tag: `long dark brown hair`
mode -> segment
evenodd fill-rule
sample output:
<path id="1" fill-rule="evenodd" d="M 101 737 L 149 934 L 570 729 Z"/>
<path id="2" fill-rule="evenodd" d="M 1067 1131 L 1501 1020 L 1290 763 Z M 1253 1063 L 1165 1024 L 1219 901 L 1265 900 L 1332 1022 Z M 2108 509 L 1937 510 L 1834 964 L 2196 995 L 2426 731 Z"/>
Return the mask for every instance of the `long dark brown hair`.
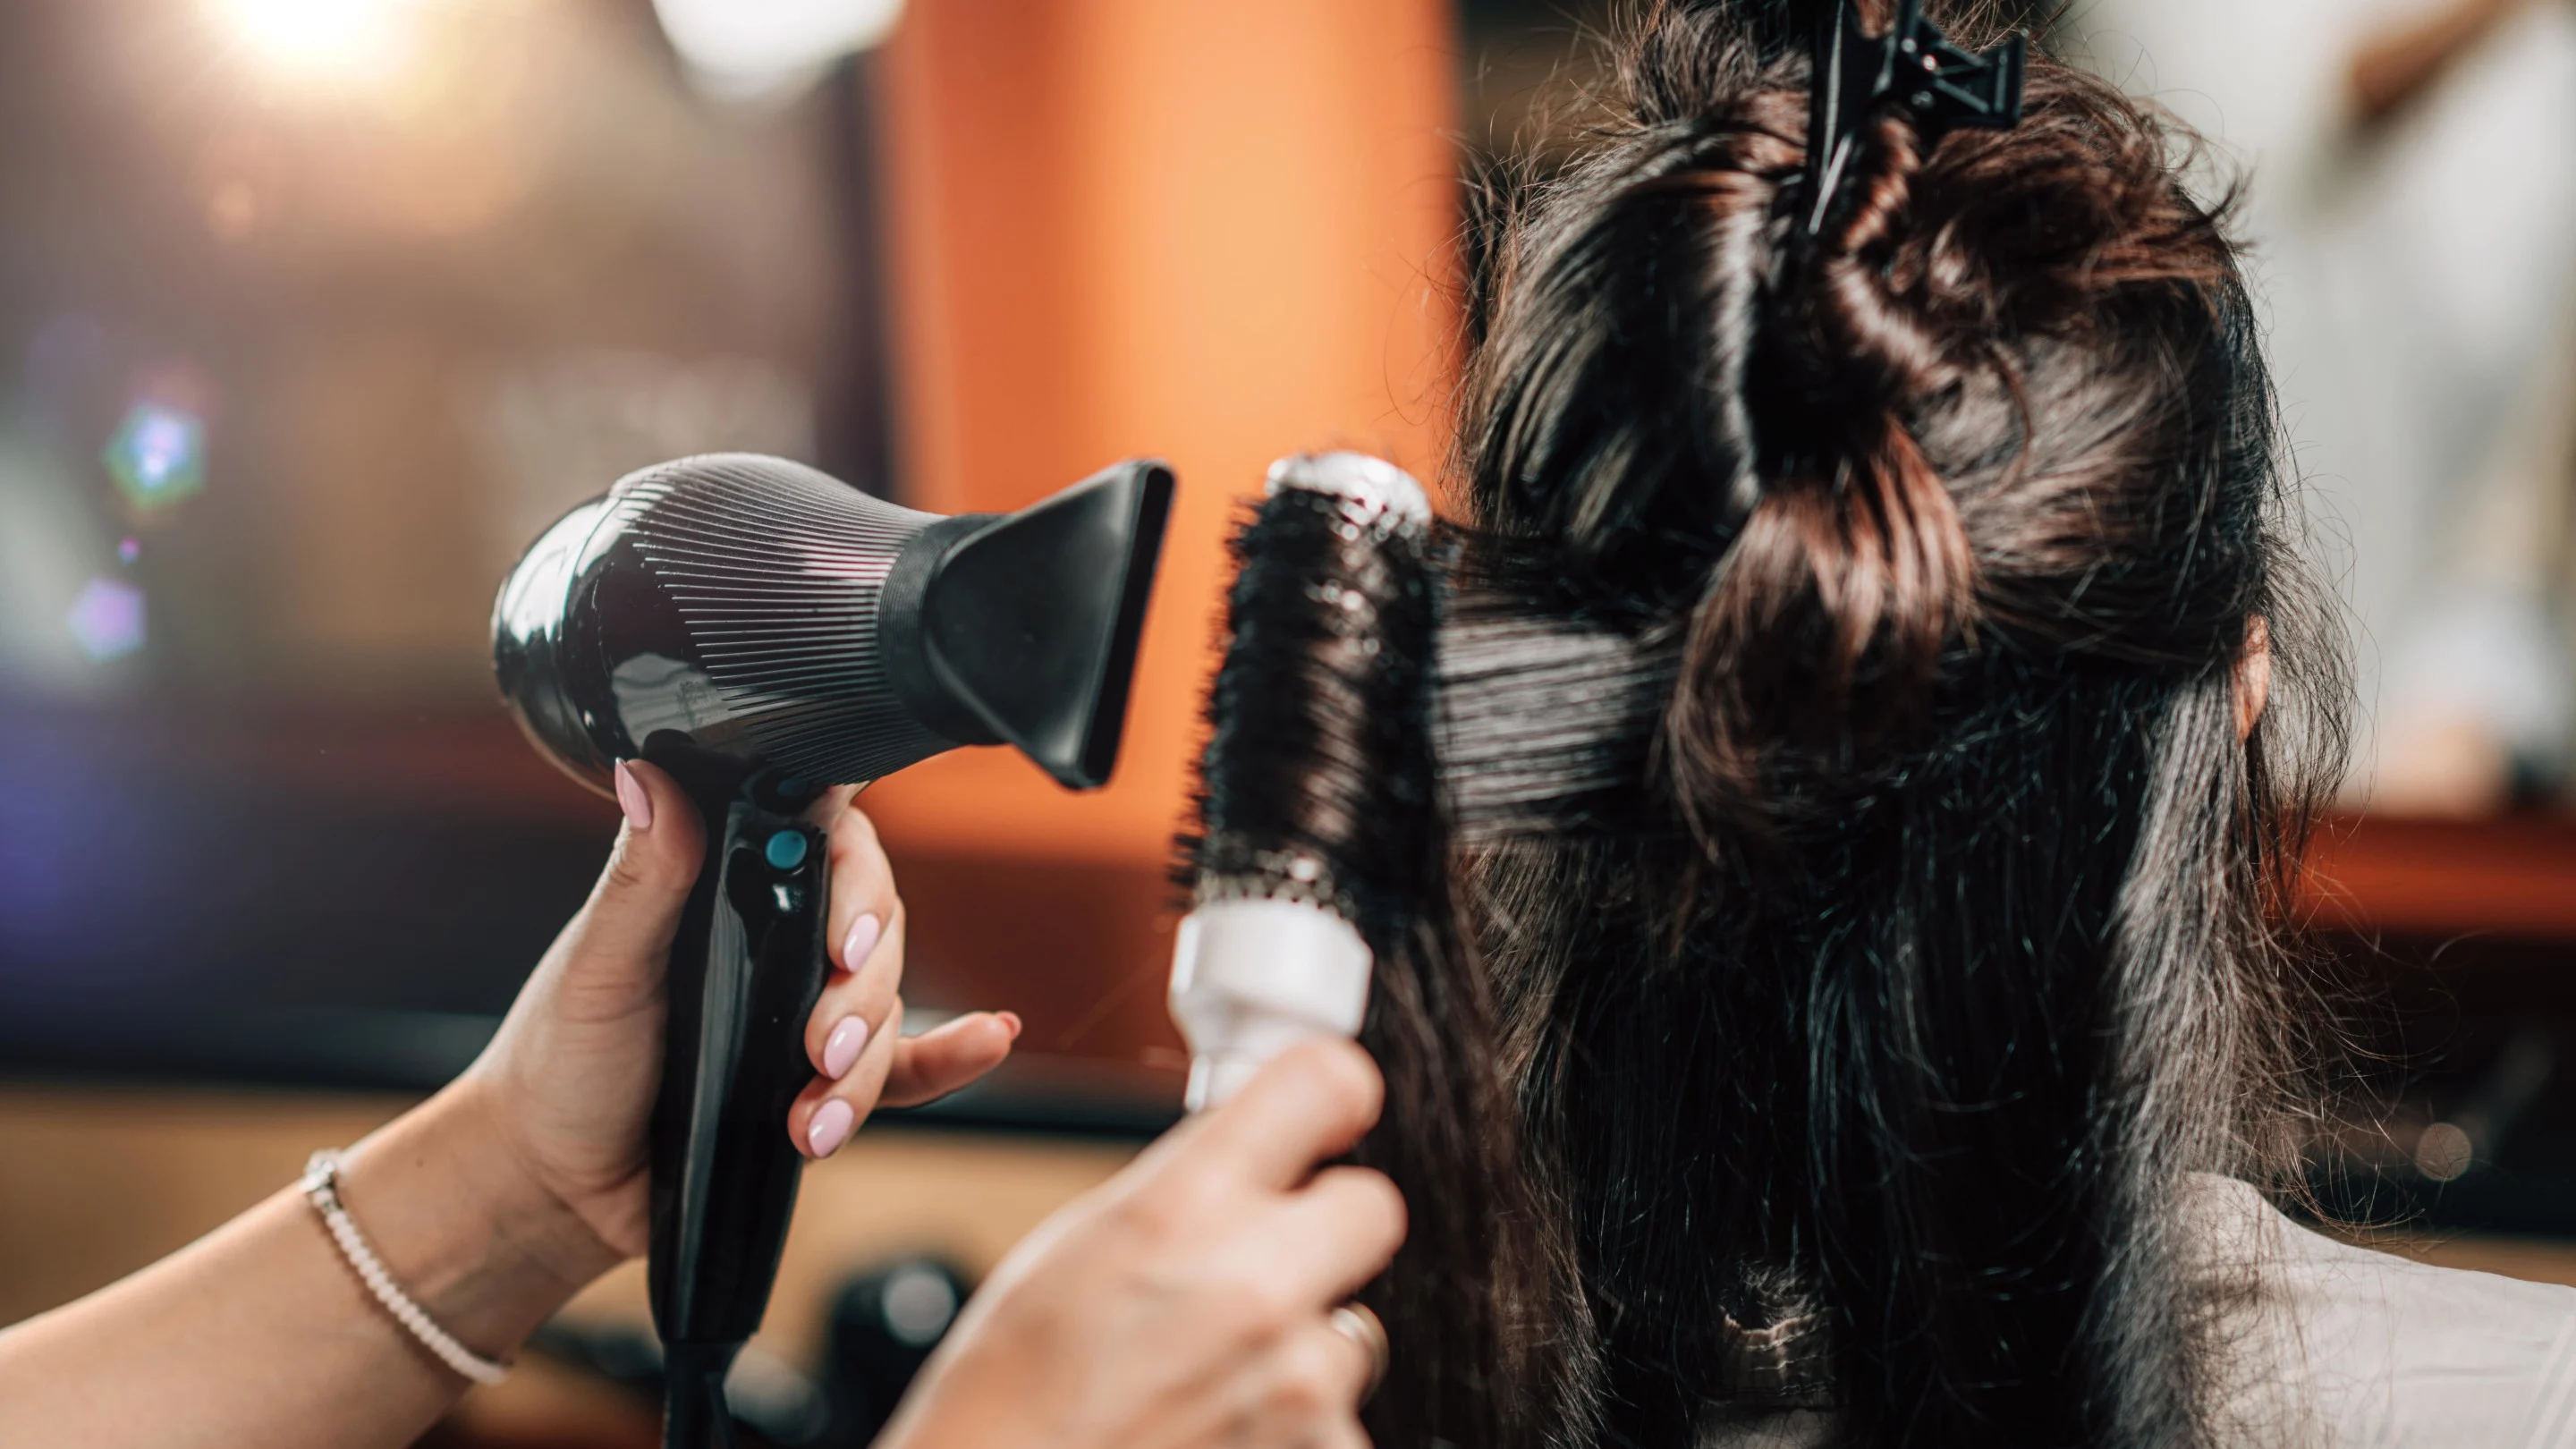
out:
<path id="1" fill-rule="evenodd" d="M 1490 1389 L 1504 1443 L 1684 1446 L 1761 1407 L 1829 1404 L 1850 1444 L 2176 1446 L 2218 1438 L 2219 1291 L 2192 1263 L 2175 1208 L 2194 1171 L 2287 1182 L 2320 1019 L 2282 913 L 2310 812 L 2341 766 L 2339 652 L 2286 547 L 2295 519 L 2254 319 L 2222 207 L 2196 202 L 2181 180 L 2189 137 L 2100 81 L 2035 56 L 2020 127 L 1924 140 L 1899 111 L 1874 118 L 1819 235 L 1803 232 L 1810 5 L 1778 0 L 1658 4 L 1625 41 L 1621 114 L 1592 151 L 1509 212 L 1476 314 L 1459 430 L 1469 563 L 1531 607 L 1659 642 L 1682 660 L 1653 751 L 1618 826 L 1532 832 L 1462 850 L 1429 912 L 1457 911 L 1462 949 L 1396 964 L 1459 978 L 1380 993 L 1368 1037 L 1385 1055 L 1499 1063 L 1508 1143 L 1457 1169 L 1514 1175 L 1491 1192 L 1509 1271 L 1413 1311 L 1475 1314 L 1505 1346 L 1478 1362 L 1412 1363 L 1405 1383 Z M 1374 1154 L 1401 1164 L 1422 1140 L 1458 1141 L 1457 1100 L 1413 1101 L 1400 1081 Z M 2251 634 L 2268 629 L 2273 707 L 2239 740 L 2235 676 Z M 1930 4 L 1931 17 L 1972 48 L 1999 38 L 1994 6 Z M 1371 1420 L 1385 1449 L 1423 1443 L 1421 1415 L 1397 1401 Z M 1440 1273 L 1393 1279 L 1398 1320 Z M 1490 1001 L 1431 1020 L 1420 1001 Z"/>

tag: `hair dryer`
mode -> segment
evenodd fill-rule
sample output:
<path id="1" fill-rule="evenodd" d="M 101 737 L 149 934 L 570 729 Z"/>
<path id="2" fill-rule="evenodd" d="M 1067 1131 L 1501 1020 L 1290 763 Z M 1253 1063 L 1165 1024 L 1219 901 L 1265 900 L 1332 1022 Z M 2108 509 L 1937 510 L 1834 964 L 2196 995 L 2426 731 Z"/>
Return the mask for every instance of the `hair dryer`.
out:
<path id="1" fill-rule="evenodd" d="M 502 588 L 494 615 L 494 664 L 506 702 L 537 747 L 589 787 L 607 793 L 615 761 L 640 757 L 668 771 L 693 798 L 706 825 L 706 855 L 672 949 L 664 1067 L 651 1129 L 650 1303 L 666 1351 L 666 1446 L 688 1449 L 732 1441 L 721 1385 L 735 1354 L 759 1324 L 770 1293 L 803 1165 L 784 1119 L 811 1074 L 802 1033 L 828 971 L 822 808 L 828 786 L 868 782 L 960 745 L 1011 744 L 1070 789 L 1104 784 L 1115 761 L 1141 626 L 1174 483 L 1159 462 L 1124 462 L 1017 514 L 945 517 L 896 507 L 792 461 L 749 455 L 708 455 L 640 470 L 554 525 L 532 547 Z"/>

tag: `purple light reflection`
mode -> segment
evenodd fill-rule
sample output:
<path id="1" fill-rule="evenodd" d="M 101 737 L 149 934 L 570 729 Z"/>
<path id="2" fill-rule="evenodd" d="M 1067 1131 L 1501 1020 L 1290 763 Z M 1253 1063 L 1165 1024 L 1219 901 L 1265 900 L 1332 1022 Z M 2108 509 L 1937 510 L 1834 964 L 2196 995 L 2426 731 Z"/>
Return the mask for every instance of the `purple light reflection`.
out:
<path id="1" fill-rule="evenodd" d="M 136 652 L 146 640 L 146 598 L 141 589 L 113 578 L 94 578 L 86 585 L 66 617 L 69 632 L 93 661 L 103 663 Z"/>
<path id="2" fill-rule="evenodd" d="M 25 1013 L 55 1005 L 104 1001 L 112 1011 L 179 977 L 189 966 L 188 926 L 170 921 L 167 909 L 202 863 L 240 845 L 238 834 L 184 833 L 167 783 L 136 775 L 130 748 L 103 732 L 98 716 L 80 712 L 47 713 L 0 699 L 0 736 L 10 743 L 0 754 L 0 1013 L 22 1024 L 37 1019 Z"/>

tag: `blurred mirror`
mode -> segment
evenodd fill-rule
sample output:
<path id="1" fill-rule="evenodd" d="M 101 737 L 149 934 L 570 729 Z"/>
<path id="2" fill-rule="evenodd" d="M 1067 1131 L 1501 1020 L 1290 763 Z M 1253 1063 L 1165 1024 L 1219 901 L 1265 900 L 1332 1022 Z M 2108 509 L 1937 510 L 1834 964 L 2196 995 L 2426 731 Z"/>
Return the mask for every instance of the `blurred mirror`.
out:
<path id="1" fill-rule="evenodd" d="M 550 774 L 495 708 L 485 628 L 497 579 L 548 521 L 633 467 L 684 453 L 740 447 L 808 459 L 877 488 L 892 487 L 879 352 L 871 104 L 864 56 L 896 7 L 830 33 L 772 34 L 770 6 L 710 7 L 603 0 L 500 5 L 451 0 L 50 0 L 0 10 L 0 452 L 0 1043 L 14 1058 L 181 1072 L 201 1067 L 415 1084 L 454 1068 L 587 887 L 615 813 Z"/>

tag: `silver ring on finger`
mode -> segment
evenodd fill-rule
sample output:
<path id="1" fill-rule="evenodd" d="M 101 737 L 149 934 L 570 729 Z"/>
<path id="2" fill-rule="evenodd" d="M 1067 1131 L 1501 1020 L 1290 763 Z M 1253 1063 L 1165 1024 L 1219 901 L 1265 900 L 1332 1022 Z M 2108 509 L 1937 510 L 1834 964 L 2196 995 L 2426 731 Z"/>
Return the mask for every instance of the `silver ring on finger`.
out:
<path id="1" fill-rule="evenodd" d="M 1369 1357 L 1370 1375 L 1359 1401 L 1364 1407 L 1374 1396 L 1387 1376 L 1391 1353 L 1388 1335 L 1379 1316 L 1364 1304 L 1352 1300 L 1334 1308 L 1328 1318 L 1329 1326 L 1361 1349 Z"/>

